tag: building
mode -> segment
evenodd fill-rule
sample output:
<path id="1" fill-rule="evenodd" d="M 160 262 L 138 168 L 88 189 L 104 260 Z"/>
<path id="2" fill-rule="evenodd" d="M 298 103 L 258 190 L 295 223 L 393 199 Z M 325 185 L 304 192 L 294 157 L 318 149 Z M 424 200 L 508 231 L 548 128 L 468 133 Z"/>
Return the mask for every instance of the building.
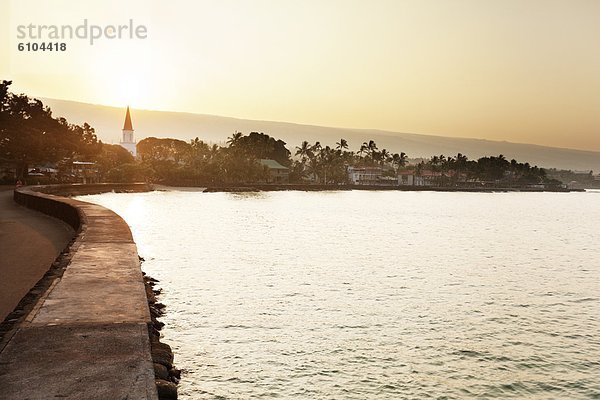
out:
<path id="1" fill-rule="evenodd" d="M 130 152 L 136 158 L 136 143 L 134 139 L 134 130 L 132 126 L 129 105 L 127 108 L 125 120 L 122 132 L 122 139 L 119 144 L 124 148 Z"/>
<path id="2" fill-rule="evenodd" d="M 436 172 L 427 170 L 420 171 L 422 172 L 418 174 L 412 170 L 408 170 L 404 171 L 398 171 L 398 186 L 433 186 L 441 178 L 442 174 L 440 172 Z"/>
<path id="3" fill-rule="evenodd" d="M 269 174 L 269 178 L 267 182 L 272 183 L 289 183 L 289 169 L 286 167 L 280 164 L 276 161 L 271 159 L 259 159 L 260 164 L 264 166 L 268 170 Z"/>
<path id="4" fill-rule="evenodd" d="M 348 167 L 348 179 L 351 184 L 360 185 L 376 185 L 382 183 L 383 171 L 382 167 Z"/>
<path id="5" fill-rule="evenodd" d="M 97 183 L 100 181 L 98 176 L 99 172 L 95 162 L 73 161 L 71 168 L 71 175 L 76 178 L 80 182 L 85 184 L 88 183 Z"/>

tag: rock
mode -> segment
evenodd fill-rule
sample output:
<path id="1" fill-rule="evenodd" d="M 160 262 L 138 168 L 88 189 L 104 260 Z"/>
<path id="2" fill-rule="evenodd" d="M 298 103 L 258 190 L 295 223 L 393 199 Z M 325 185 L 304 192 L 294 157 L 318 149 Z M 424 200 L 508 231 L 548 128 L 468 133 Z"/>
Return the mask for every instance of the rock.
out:
<path id="1" fill-rule="evenodd" d="M 151 316 L 156 318 L 159 317 L 163 316 L 164 314 L 163 312 L 159 310 L 152 306 L 148 308 L 150 309 Z"/>
<path id="2" fill-rule="evenodd" d="M 152 288 L 147 285 L 145 285 L 146 293 L 146 295 L 148 299 L 148 301 L 155 303 L 156 301 L 155 295 L 152 289 Z"/>
<path id="3" fill-rule="evenodd" d="M 151 341 L 155 341 L 154 340 L 158 341 L 158 340 L 160 337 L 160 333 L 152 324 L 149 329 L 149 333 L 151 337 Z M 155 337 L 156 339 L 154 339 Z"/>
<path id="4" fill-rule="evenodd" d="M 162 350 L 172 354 L 172 348 L 168 344 L 160 342 L 156 342 L 151 344 L 152 346 L 152 350 Z"/>
<path id="5" fill-rule="evenodd" d="M 154 363 L 154 369 L 155 377 L 158 379 L 167 380 L 165 381 L 169 380 L 169 370 L 163 365 L 158 363 Z"/>
<path id="6" fill-rule="evenodd" d="M 174 366 L 172 364 L 173 362 L 173 355 L 170 353 L 166 351 L 161 349 L 156 349 L 158 350 L 152 350 L 151 355 L 152 355 L 152 359 L 154 363 L 158 363 L 163 365 L 168 368 L 166 369 L 170 369 Z"/>
<path id="7" fill-rule="evenodd" d="M 155 381 L 158 393 L 159 399 L 162 400 L 177 400 L 177 387 L 174 383 L 170 382 L 160 379 L 156 379 Z"/>
<path id="8" fill-rule="evenodd" d="M 180 370 L 176 368 L 173 368 L 169 370 L 169 376 L 173 377 L 179 380 L 180 378 L 181 380 L 181 370 Z"/>
<path id="9" fill-rule="evenodd" d="M 164 328 L 164 323 L 161 322 L 156 319 L 157 318 L 151 317 L 152 322 L 154 327 L 158 330 L 161 330 L 163 326 Z"/>

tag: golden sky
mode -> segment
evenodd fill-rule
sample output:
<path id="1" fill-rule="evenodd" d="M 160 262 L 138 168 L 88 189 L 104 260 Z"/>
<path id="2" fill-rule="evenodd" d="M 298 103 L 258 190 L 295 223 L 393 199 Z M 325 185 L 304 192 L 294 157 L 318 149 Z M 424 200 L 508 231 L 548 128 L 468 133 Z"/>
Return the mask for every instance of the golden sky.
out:
<path id="1" fill-rule="evenodd" d="M 365 128 L 511 141 L 600 151 L 600 0 L 585 0 L 247 0 L 92 1 L 88 0 L 1 0 L 0 78 L 14 80 L 13 90 L 32 95 L 135 108 L 182 111 L 247 118 L 355 128 Z M 84 19 L 99 26 L 133 23 L 147 27 L 147 39 L 99 39 L 92 46 L 84 39 L 52 40 L 67 43 L 66 52 L 18 52 L 17 44 L 42 40 L 16 38 L 18 25 L 81 25 Z"/>

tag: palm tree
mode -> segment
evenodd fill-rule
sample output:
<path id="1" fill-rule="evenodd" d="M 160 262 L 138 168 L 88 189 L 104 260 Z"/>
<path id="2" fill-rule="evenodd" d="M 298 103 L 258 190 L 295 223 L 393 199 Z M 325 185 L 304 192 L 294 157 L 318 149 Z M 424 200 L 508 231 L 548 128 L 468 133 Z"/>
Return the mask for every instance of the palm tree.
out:
<path id="1" fill-rule="evenodd" d="M 465 170 L 467 166 L 467 164 L 468 158 L 459 152 L 454 160 L 454 164 L 456 176 L 456 180 L 459 181 L 461 172 Z"/>
<path id="2" fill-rule="evenodd" d="M 216 158 L 217 154 L 218 154 L 220 149 L 218 145 L 217 144 L 213 144 L 210 148 L 209 151 L 209 155 L 211 159 L 212 159 Z"/>
<path id="3" fill-rule="evenodd" d="M 421 176 L 424 168 L 425 167 L 425 163 L 422 161 L 416 165 L 415 172 L 415 178 L 413 182 L 413 185 L 416 185 L 416 178 Z"/>
<path id="4" fill-rule="evenodd" d="M 375 141 L 371 140 L 370 140 L 368 144 L 368 150 L 370 153 L 373 160 L 374 162 L 373 156 L 376 152 L 378 149 L 377 145 L 376 145 Z"/>
<path id="5" fill-rule="evenodd" d="M 311 151 L 314 153 L 315 153 L 319 152 L 322 148 L 322 147 L 319 141 L 318 141 L 311 147 Z"/>
<path id="6" fill-rule="evenodd" d="M 406 165 L 407 159 L 407 155 L 403 152 L 399 153 L 401 154 L 395 153 L 393 154 L 391 158 L 392 165 L 396 166 L 396 172 L 402 167 Z"/>
<path id="7" fill-rule="evenodd" d="M 307 171 L 310 175 L 312 175 L 313 180 L 318 184 L 320 179 L 319 174 L 319 162 L 317 158 L 314 154 L 315 153 L 310 153 L 312 154 L 309 158 L 308 162 Z"/>
<path id="8" fill-rule="evenodd" d="M 371 159 L 371 162 L 375 162 L 376 155 L 375 153 L 378 149 L 376 143 L 372 140 L 371 140 L 367 143 L 368 142 L 363 142 L 360 149 L 359 154 L 366 153 L 367 157 Z"/>
<path id="9" fill-rule="evenodd" d="M 362 158 L 364 153 L 366 153 L 368 148 L 366 142 L 362 144 L 357 154 L 358 154 L 359 158 L 363 159 Z"/>
<path id="10" fill-rule="evenodd" d="M 439 165 L 440 161 L 439 157 L 437 155 L 430 158 L 429 164 L 431 168 L 433 171 L 437 170 L 437 166 Z"/>
<path id="11" fill-rule="evenodd" d="M 391 160 L 391 155 L 388 150 L 384 148 L 379 153 L 379 160 L 382 167 L 387 162 Z"/>
<path id="12" fill-rule="evenodd" d="M 340 142 L 337 142 L 336 145 L 336 149 L 340 150 L 348 149 L 348 144 L 346 140 L 342 138 L 341 140 L 340 138 Z"/>
<path id="13" fill-rule="evenodd" d="M 240 132 L 236 131 L 232 136 L 228 138 L 227 143 L 231 147 L 235 146 L 239 141 L 242 137 L 244 135 Z"/>
<path id="14" fill-rule="evenodd" d="M 300 155 L 301 159 L 302 159 L 303 163 L 307 160 L 306 159 L 311 157 L 312 153 L 311 146 L 307 141 L 303 141 L 299 147 L 297 145 L 295 155 Z"/>

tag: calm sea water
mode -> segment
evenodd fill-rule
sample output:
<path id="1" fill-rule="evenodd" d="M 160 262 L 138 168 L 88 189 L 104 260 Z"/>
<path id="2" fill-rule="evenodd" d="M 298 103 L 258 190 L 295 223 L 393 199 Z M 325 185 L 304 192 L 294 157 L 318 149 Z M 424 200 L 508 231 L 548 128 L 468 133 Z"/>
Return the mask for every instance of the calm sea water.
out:
<path id="1" fill-rule="evenodd" d="M 180 386 L 181 399 L 240 399 L 265 398 L 330 399 L 524 399 L 600 399 L 600 192 L 574 193 L 441 193 L 353 191 L 349 192 L 282 192 L 237 194 L 219 193 L 165 192 L 87 196 L 80 198 L 109 207 L 124 217 L 131 227 L 147 273 L 160 280 L 164 292 L 161 299 L 168 307 L 163 334 L 176 352 L 176 364 L 186 372 Z"/>

